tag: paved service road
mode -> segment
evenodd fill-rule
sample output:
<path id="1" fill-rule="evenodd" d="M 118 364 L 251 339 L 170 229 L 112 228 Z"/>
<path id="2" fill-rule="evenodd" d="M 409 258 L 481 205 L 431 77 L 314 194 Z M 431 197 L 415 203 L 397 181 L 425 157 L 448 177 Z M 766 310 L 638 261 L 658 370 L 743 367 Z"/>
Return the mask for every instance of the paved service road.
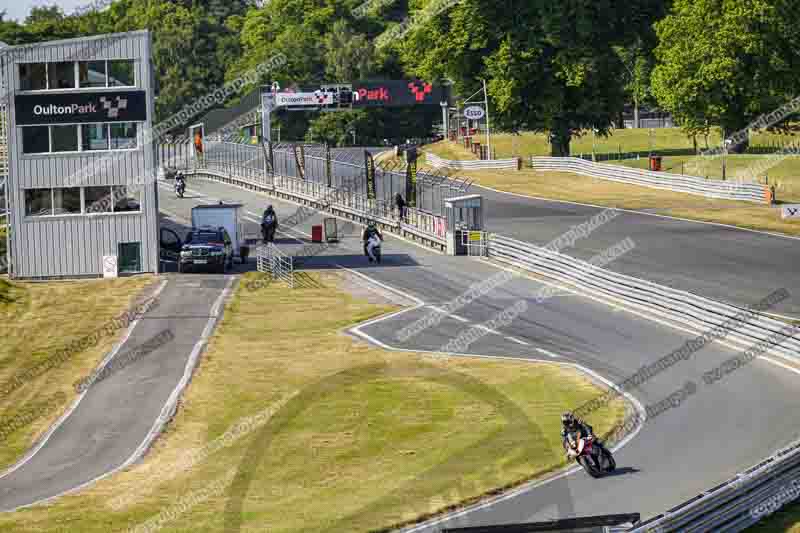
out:
<path id="1" fill-rule="evenodd" d="M 156 307 L 149 310 L 133 329 L 129 337 L 115 357 L 119 358 L 166 330 L 170 330 L 175 337 L 153 351 L 126 364 L 91 386 L 75 409 L 52 434 L 41 449 L 20 467 L 0 479 L 0 510 L 5 511 L 53 497 L 86 484 L 121 466 L 132 457 L 148 438 L 163 408 L 184 376 L 191 354 L 199 348 L 198 342 L 211 319 L 212 310 L 222 302 L 223 289 L 233 280 L 230 276 L 212 275 L 180 276 L 168 275 Z"/>
<path id="2" fill-rule="evenodd" d="M 559 518 L 556 506 L 542 507 L 542 503 L 566 497 L 572 499 L 570 516 L 615 513 L 640 512 L 644 518 L 657 514 L 725 480 L 800 436 L 800 415 L 795 397 L 800 375 L 760 359 L 715 384 L 706 386 L 700 376 L 736 353 L 716 343 L 647 381 L 633 393 L 642 404 L 654 404 L 694 380 L 698 390 L 681 405 L 648 422 L 636 437 L 616 453 L 620 474 L 595 481 L 580 471 L 447 523 L 449 528 Z M 363 334 L 392 347 L 434 351 L 469 327 L 487 321 L 523 298 L 529 308 L 508 327 L 497 328 L 468 347 L 468 353 L 578 363 L 616 382 L 676 349 L 693 335 L 595 301 L 564 292 L 538 306 L 532 299 L 542 284 L 529 278 L 517 278 L 460 310 L 404 344 L 393 337 L 400 328 L 463 293 L 470 285 L 499 272 L 490 264 L 461 257 L 443 256 L 387 235 L 382 264 L 373 266 L 363 257 L 356 231 L 353 237 L 306 262 L 305 268 L 333 268 L 343 265 L 424 301 L 426 306 L 361 328 Z M 297 209 L 294 205 L 217 183 L 198 180 L 189 183 L 192 200 L 164 199 L 162 206 L 187 218 L 193 201 L 216 202 L 220 199 L 245 203 L 246 210 L 254 214 L 249 232 L 257 230 L 257 216 L 268 202 L 275 206 L 281 221 Z M 317 216 L 283 236 L 278 245 L 290 253 L 298 252 L 312 225 L 322 223 Z M 594 213 L 573 214 L 564 228 L 584 221 Z M 776 282 L 755 293 L 754 302 L 781 286 Z M 593 237 L 579 243 L 585 248 L 602 248 Z M 426 529 L 437 532 L 442 523 Z"/>
<path id="3" fill-rule="evenodd" d="M 800 239 L 777 236 L 725 226 L 674 219 L 626 211 L 593 233 L 591 239 L 578 242 L 575 248 L 562 250 L 568 254 L 585 260 L 629 236 L 636 242 L 636 248 L 608 267 L 615 271 L 741 306 L 758 300 L 779 286 L 788 290 L 791 296 L 777 305 L 772 311 L 800 318 Z M 605 209 L 577 204 L 536 199 L 497 192 L 473 185 L 469 192 L 484 196 L 487 229 L 493 232 L 542 245 Z"/>

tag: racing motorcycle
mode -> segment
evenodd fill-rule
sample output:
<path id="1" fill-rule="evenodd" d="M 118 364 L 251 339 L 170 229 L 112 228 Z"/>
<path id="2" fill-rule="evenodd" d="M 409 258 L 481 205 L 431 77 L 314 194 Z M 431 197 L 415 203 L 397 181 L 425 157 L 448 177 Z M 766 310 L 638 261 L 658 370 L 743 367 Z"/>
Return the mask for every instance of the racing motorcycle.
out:
<path id="1" fill-rule="evenodd" d="M 175 185 L 175 189 L 176 197 L 180 198 L 184 198 L 185 186 L 185 182 L 182 180 L 176 180 Z"/>
<path id="2" fill-rule="evenodd" d="M 609 473 L 614 471 L 616 467 L 615 461 L 610 451 L 596 441 L 593 436 L 579 438 L 578 440 L 574 434 L 569 434 L 565 440 L 565 448 L 570 454 L 584 469 L 588 474 L 594 478 L 602 477 L 605 473 Z"/>
<path id="3" fill-rule="evenodd" d="M 375 258 L 375 259 L 379 264 L 381 261 L 381 240 L 377 235 L 373 235 L 368 241 L 367 244 L 368 256 L 371 262 L 373 257 L 369 257 L 369 251 L 371 250 L 372 254 Z"/>
<path id="4" fill-rule="evenodd" d="M 267 214 L 262 221 L 261 227 L 262 231 L 263 243 L 270 243 L 274 241 L 276 230 L 275 216 L 271 214 Z"/>

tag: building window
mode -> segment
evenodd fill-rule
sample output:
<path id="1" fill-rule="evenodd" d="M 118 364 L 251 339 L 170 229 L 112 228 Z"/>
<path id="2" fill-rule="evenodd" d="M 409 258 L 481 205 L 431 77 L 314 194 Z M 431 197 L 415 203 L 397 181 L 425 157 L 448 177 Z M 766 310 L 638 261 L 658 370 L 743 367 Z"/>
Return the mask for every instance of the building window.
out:
<path id="1" fill-rule="evenodd" d="M 141 243 L 137 242 L 132 243 L 119 243 L 118 248 L 118 257 L 119 273 L 138 273 L 142 272 L 141 249 Z"/>
<path id="2" fill-rule="evenodd" d="M 47 72 L 46 63 L 26 63 L 22 64 L 19 64 L 19 73 L 21 88 L 22 91 L 37 90 L 43 90 L 47 89 Z"/>
<path id="3" fill-rule="evenodd" d="M 113 203 L 113 199 L 110 186 L 101 186 L 99 187 L 88 187 L 84 188 L 85 213 L 107 213 L 112 212 Z"/>
<path id="4" fill-rule="evenodd" d="M 108 87 L 126 87 L 135 86 L 134 65 L 134 60 L 108 60 Z"/>
<path id="5" fill-rule="evenodd" d="M 122 149 L 135 149 L 137 146 L 137 123 L 111 123 L 111 150 Z"/>
<path id="6" fill-rule="evenodd" d="M 108 124 L 85 124 L 81 126 L 82 134 L 82 150 L 86 151 L 99 150 L 109 150 L 109 143 Z"/>
<path id="7" fill-rule="evenodd" d="M 29 189 L 25 191 L 25 202 L 26 216 L 33 217 L 49 216 L 52 215 L 52 190 L 48 188 L 49 189 Z"/>
<path id="8" fill-rule="evenodd" d="M 78 186 L 74 188 L 59 188 L 53 189 L 53 215 L 82 214 L 81 190 Z"/>
<path id="9" fill-rule="evenodd" d="M 141 208 L 141 204 L 142 190 L 141 186 L 112 186 L 112 195 L 114 199 L 113 212 L 138 212 Z"/>
<path id="10" fill-rule="evenodd" d="M 35 126 L 31 127 L 22 127 L 23 153 L 27 154 L 46 153 L 50 151 L 49 132 L 49 128 L 46 126 Z"/>
<path id="11" fill-rule="evenodd" d="M 78 152 L 78 133 L 76 125 L 66 125 L 64 126 L 52 126 L 52 152 Z"/>
<path id="12" fill-rule="evenodd" d="M 55 62 L 53 63 L 48 63 L 48 89 L 71 89 L 76 87 L 75 70 L 75 62 Z"/>
<path id="13" fill-rule="evenodd" d="M 79 64 L 79 84 L 80 88 L 90 88 L 107 87 L 106 65 L 106 61 L 81 61 Z"/>

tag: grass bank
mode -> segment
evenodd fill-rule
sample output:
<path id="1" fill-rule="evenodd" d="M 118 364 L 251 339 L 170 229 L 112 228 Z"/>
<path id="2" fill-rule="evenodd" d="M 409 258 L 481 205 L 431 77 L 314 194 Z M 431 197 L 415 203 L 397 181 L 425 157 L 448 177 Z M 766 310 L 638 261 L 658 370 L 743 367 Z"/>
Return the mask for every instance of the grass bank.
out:
<path id="1" fill-rule="evenodd" d="M 652 150 L 656 151 L 679 150 L 695 150 L 694 142 L 679 128 L 655 128 L 651 130 L 645 128 L 635 129 L 612 129 L 608 137 L 593 136 L 591 131 L 582 132 L 581 137 L 573 137 L 570 144 L 571 154 L 591 154 L 594 146 L 595 153 L 639 152 Z M 551 153 L 547 135 L 543 133 L 521 132 L 520 135 L 502 134 L 492 134 L 491 139 L 492 145 L 496 152 L 498 158 L 538 155 L 547 156 Z M 791 141 L 791 137 L 765 132 L 759 132 L 752 135 L 751 139 L 753 146 L 781 145 Z M 715 148 L 721 144 L 721 137 L 717 129 L 708 136 L 708 148 Z M 697 136 L 697 150 L 707 149 L 705 137 Z M 485 133 L 475 137 L 477 141 L 485 145 L 486 139 Z"/>
<path id="2" fill-rule="evenodd" d="M 122 333 L 96 335 L 106 323 L 126 311 L 143 288 L 155 280 L 151 275 L 111 280 L 43 283 L 17 283 L 0 279 L 0 393 L 0 470 L 16 462 L 78 395 L 73 385 L 78 379 L 90 374 Z M 70 345 L 82 347 L 73 351 L 64 351 Z M 89 336 L 98 342 L 80 342 Z M 63 353 L 65 357 L 53 358 L 57 353 Z"/>
<path id="3" fill-rule="evenodd" d="M 791 235 L 800 235 L 800 222 L 782 220 L 779 207 L 724 200 L 710 199 L 705 197 L 607 181 L 570 173 L 548 172 L 535 171 L 529 168 L 518 171 L 489 170 L 485 171 L 454 171 L 457 176 L 474 179 L 476 184 L 504 191 L 536 197 L 585 203 L 603 206 L 639 210 L 688 219 L 728 224 L 745 228 L 769 231 Z M 438 154 L 448 151 L 461 155 L 460 159 L 466 159 L 466 151 L 450 142 L 433 144 L 428 149 Z M 780 201 L 782 193 L 778 192 Z"/>
<path id="4" fill-rule="evenodd" d="M 117 531 L 158 520 L 163 532 L 206 532 L 227 530 L 284 532 L 327 531 L 377 531 L 474 499 L 487 492 L 525 480 L 564 464 L 558 436 L 559 413 L 596 395 L 600 391 L 584 377 L 555 364 L 428 357 L 373 348 L 342 334 L 342 329 L 397 308 L 357 298 L 342 290 L 343 279 L 336 273 L 311 274 L 311 282 L 293 291 L 274 284 L 252 292 L 242 287 L 253 274 L 241 281 L 186 393 L 175 419 L 141 464 L 49 506 L 0 516 L 0 530 L 39 532 L 58 524 L 83 533 Z M 590 420 L 601 433 L 607 431 L 622 418 L 622 405 L 617 402 Z"/>
<path id="5" fill-rule="evenodd" d="M 756 525 L 747 529 L 748 533 L 800 533 L 800 502 L 795 502 L 769 516 Z"/>

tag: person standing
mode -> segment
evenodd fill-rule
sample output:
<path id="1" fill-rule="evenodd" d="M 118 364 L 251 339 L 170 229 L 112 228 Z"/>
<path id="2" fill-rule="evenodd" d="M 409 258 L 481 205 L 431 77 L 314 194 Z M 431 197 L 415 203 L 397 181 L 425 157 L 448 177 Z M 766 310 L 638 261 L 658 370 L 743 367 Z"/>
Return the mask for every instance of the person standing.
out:
<path id="1" fill-rule="evenodd" d="M 406 216 L 406 203 L 401 194 L 397 192 L 395 199 L 395 203 L 397 207 L 399 213 L 400 219 L 404 221 Z"/>

